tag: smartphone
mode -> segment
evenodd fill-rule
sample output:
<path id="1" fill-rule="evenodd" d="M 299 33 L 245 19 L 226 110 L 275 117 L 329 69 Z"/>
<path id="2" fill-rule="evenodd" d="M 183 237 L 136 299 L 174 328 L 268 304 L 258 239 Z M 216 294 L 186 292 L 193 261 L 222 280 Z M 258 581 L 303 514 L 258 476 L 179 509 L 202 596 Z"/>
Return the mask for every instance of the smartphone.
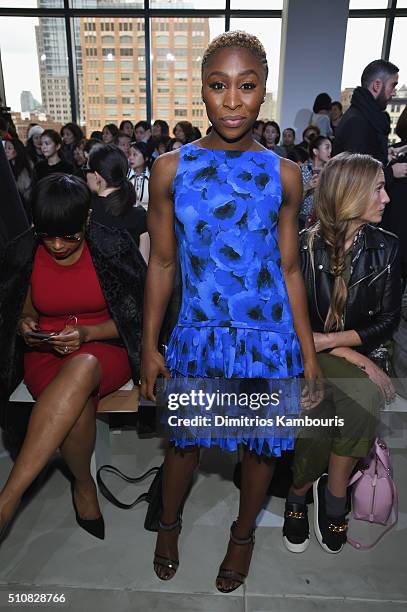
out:
<path id="1" fill-rule="evenodd" d="M 58 333 L 56 332 L 44 331 L 39 330 L 37 331 L 26 332 L 26 334 L 25 335 L 31 338 L 40 340 L 41 341 L 46 341 L 50 339 L 52 337 L 58 335 Z"/>

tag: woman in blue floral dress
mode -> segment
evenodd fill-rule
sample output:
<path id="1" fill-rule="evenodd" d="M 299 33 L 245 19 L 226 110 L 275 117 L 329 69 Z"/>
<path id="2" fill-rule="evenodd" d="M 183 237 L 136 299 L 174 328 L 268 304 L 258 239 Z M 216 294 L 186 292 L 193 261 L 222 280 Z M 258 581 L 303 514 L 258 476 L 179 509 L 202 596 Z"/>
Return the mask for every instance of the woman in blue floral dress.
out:
<path id="1" fill-rule="evenodd" d="M 230 32 L 218 36 L 209 46 L 202 60 L 203 98 L 213 128 L 209 135 L 161 157 L 155 162 L 151 177 L 148 225 L 151 239 L 151 252 L 146 285 L 142 361 L 141 392 L 147 398 L 154 399 L 153 387 L 159 372 L 167 378 L 227 381 L 231 379 L 260 380 L 282 379 L 294 381 L 301 372 L 318 387 L 322 377 L 317 361 L 308 316 L 304 285 L 298 261 L 298 233 L 297 220 L 302 189 L 298 166 L 259 146 L 252 136 L 252 126 L 264 101 L 267 66 L 265 51 L 258 39 L 243 32 Z M 232 436 L 205 436 L 200 432 L 194 437 L 174 433 L 165 458 L 163 484 L 163 506 L 153 566 L 159 578 L 167 580 L 173 577 L 179 564 L 177 542 L 181 526 L 180 509 L 199 459 L 199 447 L 217 445 L 224 449 L 235 450 L 239 444 L 243 444 L 242 481 L 238 518 L 232 525 L 228 550 L 219 570 L 216 585 L 221 592 L 229 592 L 242 585 L 248 572 L 254 541 L 254 526 L 273 473 L 274 459 L 285 449 L 293 448 L 293 435 L 262 437 L 238 428 Z M 170 338 L 165 363 L 157 348 L 159 332 L 172 288 L 178 252 L 182 276 L 182 304 L 177 323 Z M 295 395 L 295 412 L 299 412 L 299 396 Z"/>

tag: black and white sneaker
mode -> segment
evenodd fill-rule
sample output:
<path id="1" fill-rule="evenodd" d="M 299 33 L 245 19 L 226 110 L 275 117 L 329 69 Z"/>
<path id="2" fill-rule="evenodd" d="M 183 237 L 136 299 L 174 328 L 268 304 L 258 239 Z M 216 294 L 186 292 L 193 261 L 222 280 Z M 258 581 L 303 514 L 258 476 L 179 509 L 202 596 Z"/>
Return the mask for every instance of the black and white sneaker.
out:
<path id="1" fill-rule="evenodd" d="M 305 504 L 286 502 L 285 506 L 283 532 L 283 541 L 286 547 L 290 552 L 301 553 L 306 550 L 310 542 L 309 525 L 307 507 Z"/>
<path id="2" fill-rule="evenodd" d="M 346 514 L 338 517 L 330 517 L 326 514 L 325 491 L 328 479 L 328 474 L 324 474 L 313 484 L 314 506 L 314 528 L 317 539 L 322 548 L 327 552 L 335 554 L 341 551 L 347 539 L 347 533 L 348 523 L 346 519 Z"/>

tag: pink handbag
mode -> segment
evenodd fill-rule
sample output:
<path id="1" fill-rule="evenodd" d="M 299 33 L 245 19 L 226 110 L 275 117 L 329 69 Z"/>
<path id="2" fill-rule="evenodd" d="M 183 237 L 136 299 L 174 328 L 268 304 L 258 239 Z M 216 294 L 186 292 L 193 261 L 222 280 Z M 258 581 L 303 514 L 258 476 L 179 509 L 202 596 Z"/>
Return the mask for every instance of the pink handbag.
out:
<path id="1" fill-rule="evenodd" d="M 367 545 L 354 540 L 348 536 L 347 541 L 357 549 L 369 549 L 376 545 L 386 533 L 390 531 L 396 524 L 398 520 L 398 494 L 394 481 L 389 449 L 383 440 L 376 438 L 371 450 L 366 459 L 362 461 L 358 471 L 352 477 L 349 482 L 349 486 L 352 485 L 352 514 L 355 519 L 386 525 L 388 526 L 373 543 Z M 393 510 L 394 518 L 390 526 L 388 522 Z"/>

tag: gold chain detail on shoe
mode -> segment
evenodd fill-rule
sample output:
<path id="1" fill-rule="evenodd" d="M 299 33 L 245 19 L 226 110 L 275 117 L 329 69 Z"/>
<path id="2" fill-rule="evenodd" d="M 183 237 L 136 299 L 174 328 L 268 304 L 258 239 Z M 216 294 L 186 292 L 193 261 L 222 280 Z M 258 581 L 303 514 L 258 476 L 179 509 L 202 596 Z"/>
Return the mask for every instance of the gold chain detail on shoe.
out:
<path id="1" fill-rule="evenodd" d="M 341 525 L 335 525 L 331 523 L 330 523 L 328 527 L 330 531 L 334 532 L 335 533 L 340 533 L 345 532 L 348 528 L 347 522 Z"/>
<path id="2" fill-rule="evenodd" d="M 284 515 L 288 518 L 301 519 L 305 518 L 305 516 L 304 512 L 300 512 L 288 511 Z"/>

